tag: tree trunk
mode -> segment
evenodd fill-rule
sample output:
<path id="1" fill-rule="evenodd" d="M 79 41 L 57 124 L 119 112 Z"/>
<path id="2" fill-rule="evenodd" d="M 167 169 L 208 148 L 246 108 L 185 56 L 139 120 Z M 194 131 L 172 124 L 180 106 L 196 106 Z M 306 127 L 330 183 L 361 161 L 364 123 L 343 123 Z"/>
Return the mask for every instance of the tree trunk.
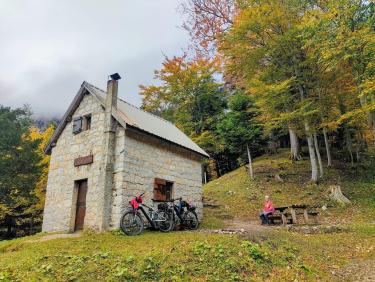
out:
<path id="1" fill-rule="evenodd" d="M 350 157 L 351 163 L 351 165 L 354 165 L 354 160 L 352 150 L 352 144 L 350 135 L 349 131 L 347 127 L 347 125 L 344 126 L 345 144 L 346 148 L 348 151 Z"/>
<path id="2" fill-rule="evenodd" d="M 320 173 L 320 177 L 322 178 L 324 174 L 322 162 L 321 156 L 320 152 L 319 147 L 317 136 L 317 134 L 315 133 L 313 134 L 314 144 L 315 150 L 318 161 Z"/>
<path id="3" fill-rule="evenodd" d="M 365 149 L 367 145 L 364 137 L 362 133 L 363 132 L 359 132 L 359 140 L 357 141 L 356 152 L 356 159 L 357 163 L 360 163 L 362 158 L 361 157 L 361 152 Z M 375 143 L 375 140 L 374 141 Z"/>
<path id="4" fill-rule="evenodd" d="M 323 133 L 325 144 L 327 159 L 327 166 L 330 167 L 332 166 L 332 160 L 331 155 L 330 146 L 327 134 L 326 128 L 323 128 Z"/>
<path id="5" fill-rule="evenodd" d="M 368 112 L 367 113 L 367 121 L 368 125 L 372 132 L 374 140 L 373 141 L 375 145 L 375 115 L 374 111 L 370 111 Z M 365 106 L 367 103 L 368 105 L 367 96 L 365 95 L 361 95 L 360 98 L 360 102 L 361 106 Z M 374 98 L 372 97 L 370 102 L 374 103 Z"/>
<path id="6" fill-rule="evenodd" d="M 339 186 L 331 186 L 330 189 L 330 197 L 336 201 L 344 204 L 348 204 L 352 202 L 348 199 L 348 198 L 344 196 L 341 190 L 341 187 Z"/>
<path id="7" fill-rule="evenodd" d="M 249 174 L 251 179 L 253 180 L 254 178 L 253 169 L 251 156 L 250 151 L 248 144 L 246 145 L 247 149 L 247 152 L 249 164 Z"/>
<path id="8" fill-rule="evenodd" d="M 315 183 L 318 182 L 318 167 L 315 150 L 314 149 L 314 142 L 313 138 L 309 125 L 307 121 L 304 122 L 308 146 L 311 165 L 311 181 Z M 303 85 L 298 85 L 298 87 L 300 94 L 301 101 L 305 100 L 307 96 L 306 88 L 305 90 L 302 86 Z M 295 68 L 295 73 L 297 77 L 301 77 L 299 75 L 299 71 Z"/>
<path id="9" fill-rule="evenodd" d="M 361 159 L 360 156 L 360 148 L 358 145 L 356 148 L 356 162 L 359 163 Z"/>
<path id="10" fill-rule="evenodd" d="M 211 180 L 216 179 L 219 177 L 218 172 L 217 164 L 215 160 L 213 159 L 209 159 L 208 162 L 207 170 L 209 174 Z"/>
<path id="11" fill-rule="evenodd" d="M 299 150 L 299 143 L 298 138 L 296 134 L 294 129 L 289 126 L 288 127 L 290 140 L 291 154 L 291 159 L 294 160 L 301 160 L 301 156 Z"/>
<path id="12" fill-rule="evenodd" d="M 11 238 L 12 234 L 12 230 L 13 220 L 12 216 L 8 214 L 6 214 L 5 217 L 5 222 L 7 229 L 6 237 L 9 238 Z"/>
<path id="13" fill-rule="evenodd" d="M 274 133 L 271 131 L 269 135 L 268 148 L 270 154 L 276 154 L 277 152 L 277 142 L 276 144 Z"/>
<path id="14" fill-rule="evenodd" d="M 314 149 L 314 143 L 312 134 L 311 134 L 309 126 L 307 122 L 305 122 L 305 128 L 307 139 L 308 146 L 310 159 L 311 167 L 311 181 L 315 183 L 318 181 L 318 168 L 315 150 Z"/>

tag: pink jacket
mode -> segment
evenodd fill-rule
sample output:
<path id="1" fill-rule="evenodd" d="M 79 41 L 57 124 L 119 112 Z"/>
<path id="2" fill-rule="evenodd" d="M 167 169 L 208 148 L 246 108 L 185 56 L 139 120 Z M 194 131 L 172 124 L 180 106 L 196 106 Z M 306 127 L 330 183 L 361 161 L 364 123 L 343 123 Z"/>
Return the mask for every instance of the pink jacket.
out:
<path id="1" fill-rule="evenodd" d="M 271 201 L 267 201 L 264 203 L 264 207 L 263 211 L 266 212 L 274 212 L 275 210 L 275 209 L 272 202 Z"/>

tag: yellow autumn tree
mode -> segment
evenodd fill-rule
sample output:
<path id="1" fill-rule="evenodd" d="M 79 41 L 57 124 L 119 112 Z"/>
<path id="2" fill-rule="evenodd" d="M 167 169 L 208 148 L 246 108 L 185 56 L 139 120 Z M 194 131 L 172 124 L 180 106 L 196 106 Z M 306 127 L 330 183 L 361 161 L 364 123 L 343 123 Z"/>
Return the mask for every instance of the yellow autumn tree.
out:
<path id="1" fill-rule="evenodd" d="M 30 128 L 30 136 L 33 140 L 37 139 L 41 140 L 39 147 L 39 152 L 42 157 L 42 161 L 41 162 L 44 168 L 40 178 L 38 181 L 36 186 L 34 190 L 35 195 L 38 199 L 36 203 L 31 207 L 37 214 L 41 214 L 43 210 L 44 206 L 46 189 L 47 184 L 48 172 L 50 156 L 44 153 L 44 149 L 51 137 L 55 129 L 55 124 L 50 124 L 43 132 L 38 128 L 34 126 Z"/>

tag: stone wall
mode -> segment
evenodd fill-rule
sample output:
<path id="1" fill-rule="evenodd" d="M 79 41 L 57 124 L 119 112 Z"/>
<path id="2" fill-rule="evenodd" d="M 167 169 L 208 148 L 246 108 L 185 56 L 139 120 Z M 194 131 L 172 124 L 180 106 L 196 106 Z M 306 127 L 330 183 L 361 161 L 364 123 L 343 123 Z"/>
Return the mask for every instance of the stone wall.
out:
<path id="1" fill-rule="evenodd" d="M 73 115 L 73 117 L 82 116 L 87 114 L 91 114 L 91 129 L 77 134 L 72 134 L 72 122 L 68 123 L 59 138 L 55 146 L 52 150 L 48 179 L 46 199 L 42 229 L 47 232 L 56 231 L 73 231 L 75 218 L 76 206 L 77 188 L 75 185 L 75 180 L 88 179 L 88 187 L 86 199 L 86 204 L 85 227 L 98 229 L 101 207 L 104 199 L 99 197 L 101 188 L 98 184 L 101 171 L 101 153 L 103 140 L 104 124 L 104 110 L 94 96 L 90 95 L 85 95 L 82 101 Z M 84 165 L 78 167 L 74 167 L 74 159 L 81 156 L 91 155 L 95 156 L 92 164 Z M 116 141 L 123 144 L 123 140 L 125 135 L 123 127 L 117 127 Z"/>
<path id="2" fill-rule="evenodd" d="M 156 138 L 129 130 L 128 128 L 125 132 L 125 151 L 123 152 L 124 162 L 124 182 L 122 187 L 118 186 L 114 194 L 114 204 L 112 212 L 112 228 L 118 228 L 121 215 L 129 206 L 128 202 L 134 196 L 145 192 L 144 200 L 146 204 L 152 205 L 154 182 L 154 178 L 160 178 L 173 182 L 173 198 L 181 197 L 189 202 L 194 203 L 197 207 L 197 214 L 201 220 L 203 215 L 202 196 L 201 158 L 195 154 L 187 150 L 168 143 Z"/>

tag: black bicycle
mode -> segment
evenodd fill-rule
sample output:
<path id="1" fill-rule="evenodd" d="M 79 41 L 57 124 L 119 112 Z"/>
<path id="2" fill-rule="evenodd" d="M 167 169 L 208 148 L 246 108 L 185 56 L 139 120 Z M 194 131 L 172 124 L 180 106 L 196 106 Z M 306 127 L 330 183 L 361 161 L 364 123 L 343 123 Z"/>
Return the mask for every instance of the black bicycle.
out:
<path id="1" fill-rule="evenodd" d="M 163 211 L 170 214 L 173 219 L 174 227 L 180 223 L 183 228 L 190 230 L 194 230 L 198 229 L 199 224 L 198 217 L 196 213 L 196 207 L 182 200 L 182 198 L 177 198 L 179 199 L 174 199 L 158 204 L 158 211 Z M 174 203 L 178 201 L 178 205 Z"/>
<path id="2" fill-rule="evenodd" d="M 145 194 L 143 193 L 139 196 L 134 198 L 129 202 L 132 207 L 121 216 L 120 226 L 122 230 L 126 235 L 133 236 L 140 234 L 144 228 L 144 222 L 142 218 L 141 213 L 142 213 L 149 223 L 152 229 L 159 230 L 163 232 L 168 232 L 172 230 L 174 226 L 173 218 L 170 212 L 161 210 L 156 210 L 144 204 L 142 197 Z M 147 208 L 147 213 L 145 209 L 145 208 Z"/>

